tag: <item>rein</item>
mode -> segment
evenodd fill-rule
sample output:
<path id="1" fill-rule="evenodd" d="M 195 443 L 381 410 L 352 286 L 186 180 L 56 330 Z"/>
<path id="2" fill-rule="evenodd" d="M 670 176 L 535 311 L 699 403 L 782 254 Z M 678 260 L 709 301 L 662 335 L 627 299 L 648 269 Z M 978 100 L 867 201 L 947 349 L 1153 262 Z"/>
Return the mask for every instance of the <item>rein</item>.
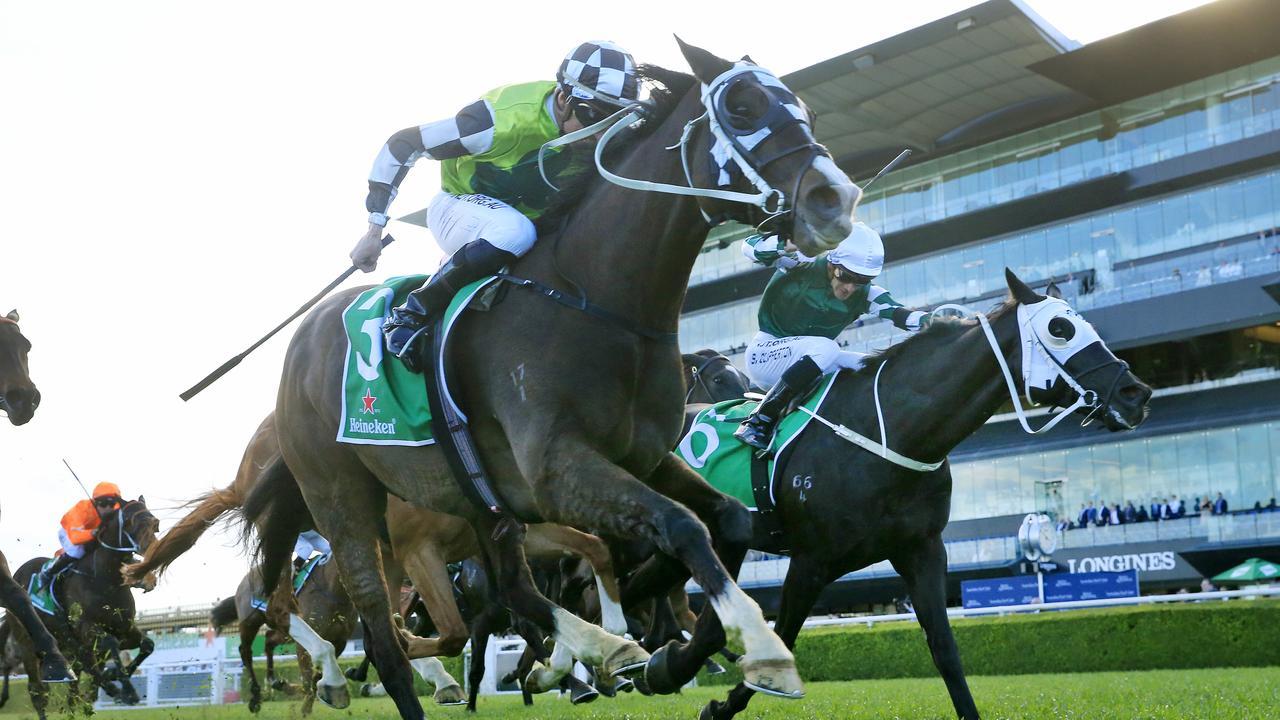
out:
<path id="1" fill-rule="evenodd" d="M 695 390 L 700 386 L 710 398 L 712 394 L 711 388 L 707 384 L 703 376 L 703 372 L 713 363 L 720 360 L 724 360 L 733 371 L 741 378 L 744 374 L 726 358 L 721 355 L 715 355 L 705 359 L 698 366 L 691 368 L 692 382 L 689 383 L 689 388 L 685 397 L 685 404 L 689 404 L 690 399 Z"/>
<path id="2" fill-rule="evenodd" d="M 1040 351 L 1053 362 L 1058 371 L 1058 376 L 1076 392 L 1077 397 L 1073 404 L 1063 409 L 1038 429 L 1032 429 L 1021 403 L 1013 376 L 986 314 L 957 305 L 949 304 L 934 309 L 933 313 L 946 309 L 952 309 L 976 316 L 1001 371 L 1016 415 L 1025 433 L 1035 435 L 1048 431 L 1078 409 L 1091 409 L 1080 425 L 1087 426 L 1099 412 L 1110 407 L 1111 401 L 1129 365 L 1118 359 L 1104 361 L 1073 376 L 1053 354 L 1043 351 L 1043 342 L 1032 328 L 1029 338 L 1025 337 L 1027 325 L 1019 325 L 1020 342 Z M 930 472 L 940 467 L 946 459 L 933 463 L 926 463 L 909 458 L 889 448 L 879 391 L 880 377 L 888 361 L 884 360 L 878 367 L 873 382 L 873 393 L 880 438 L 879 443 L 840 424 L 834 423 L 803 406 L 799 408 L 829 428 L 839 437 L 902 467 L 919 472 Z M 1114 365 L 1119 368 L 1105 397 L 1101 397 L 1094 391 L 1084 389 L 1079 382 L 1080 378 Z"/>

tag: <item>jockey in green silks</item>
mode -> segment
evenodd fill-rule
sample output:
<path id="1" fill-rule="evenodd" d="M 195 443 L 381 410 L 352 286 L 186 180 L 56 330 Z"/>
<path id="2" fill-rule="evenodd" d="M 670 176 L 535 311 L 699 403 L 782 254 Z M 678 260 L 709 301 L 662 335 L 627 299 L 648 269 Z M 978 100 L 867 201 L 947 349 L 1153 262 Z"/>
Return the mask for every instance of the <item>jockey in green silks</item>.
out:
<path id="1" fill-rule="evenodd" d="M 804 257 L 783 244 L 777 236 L 751 236 L 742 248 L 751 261 L 778 269 L 763 293 L 758 314 L 759 330 L 746 350 L 746 371 L 755 383 L 771 389 L 753 414 L 747 418 L 734 434 L 739 440 L 760 450 L 768 450 L 777 420 L 797 396 L 807 391 L 820 376 L 838 369 L 858 369 L 866 354 L 843 350 L 835 338 L 845 329 L 866 314 L 889 320 L 903 330 L 918 331 L 928 326 L 930 314 L 905 308 L 886 290 L 872 282 L 883 269 L 884 247 L 879 234 L 862 222 L 855 222 L 849 236 L 824 256 L 815 259 Z"/>
<path id="2" fill-rule="evenodd" d="M 536 240 L 534 221 L 546 210 L 556 190 L 543 180 L 538 163 L 539 150 L 550 141 L 596 123 L 638 99 L 638 79 L 633 56 L 611 42 L 597 41 L 580 44 L 563 60 L 555 80 L 497 87 L 450 118 L 396 132 L 385 144 L 373 164 L 366 203 L 370 226 L 350 255 L 356 267 L 368 272 L 376 268 L 389 206 L 406 174 L 420 157 L 441 161 L 443 191 L 432 200 L 427 213 L 428 226 L 449 258 L 425 285 L 411 293 L 402 306 L 393 309 L 383 328 L 387 348 L 414 371 L 420 371 L 418 353 L 412 350 L 432 316 L 442 311 L 461 287 L 495 272 L 527 252 Z M 549 149 L 546 159 L 547 180 L 557 185 L 585 169 L 561 148 Z"/>

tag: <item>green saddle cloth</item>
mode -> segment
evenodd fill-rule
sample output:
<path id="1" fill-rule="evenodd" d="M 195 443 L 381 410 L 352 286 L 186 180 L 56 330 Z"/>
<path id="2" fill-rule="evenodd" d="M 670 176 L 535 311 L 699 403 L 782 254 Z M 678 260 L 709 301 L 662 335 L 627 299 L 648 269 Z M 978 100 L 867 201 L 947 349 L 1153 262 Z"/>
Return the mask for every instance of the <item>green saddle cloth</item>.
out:
<path id="1" fill-rule="evenodd" d="M 54 596 L 53 587 L 61 577 L 61 573 L 53 578 L 47 587 L 42 584 L 40 580 L 42 572 L 55 562 L 57 558 L 51 558 L 42 565 L 39 571 L 32 575 L 28 583 L 27 592 L 33 607 L 37 610 L 51 616 L 55 616 L 61 613 L 62 609 Z"/>
<path id="2" fill-rule="evenodd" d="M 409 292 L 421 286 L 429 277 L 424 275 L 396 276 L 359 294 L 343 313 L 343 323 L 348 342 L 343 378 L 341 415 L 336 439 L 340 442 L 355 444 L 417 446 L 433 444 L 431 417 L 423 375 L 409 371 L 400 360 L 385 353 L 382 327 L 392 308 L 402 303 Z M 445 335 L 475 295 L 492 281 L 492 277 L 467 285 L 458 292 L 445 312 Z"/>
<path id="3" fill-rule="evenodd" d="M 330 555 L 316 555 L 306 561 L 303 565 L 294 575 L 292 583 L 292 589 L 295 596 L 300 593 L 316 568 L 321 565 L 329 561 Z"/>
<path id="4" fill-rule="evenodd" d="M 697 415 L 689 431 L 676 448 L 676 454 L 718 490 L 739 500 L 754 511 L 757 506 L 751 482 L 751 462 L 754 449 L 736 439 L 733 434 L 738 427 L 759 405 L 758 401 L 742 399 L 724 401 L 710 406 Z M 813 418 L 810 414 L 798 409 L 780 419 L 771 445 L 772 455 L 769 461 L 770 495 L 776 481 L 776 460 Z M 816 412 L 826 397 L 837 375 L 833 373 L 825 376 L 801 406 Z"/>

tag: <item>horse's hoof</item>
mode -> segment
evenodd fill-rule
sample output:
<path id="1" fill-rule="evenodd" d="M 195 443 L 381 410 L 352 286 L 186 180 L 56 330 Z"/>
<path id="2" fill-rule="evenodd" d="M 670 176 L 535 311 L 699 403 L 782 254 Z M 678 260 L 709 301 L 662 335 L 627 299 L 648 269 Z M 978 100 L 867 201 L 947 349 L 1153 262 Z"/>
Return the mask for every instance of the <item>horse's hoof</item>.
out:
<path id="1" fill-rule="evenodd" d="M 48 683 L 67 683 L 76 681 L 76 677 L 70 670 L 65 659 L 60 654 L 52 653 L 41 659 L 41 681 Z"/>
<path id="2" fill-rule="evenodd" d="M 346 709 L 350 704 L 350 696 L 347 686 L 344 684 L 339 686 L 334 686 L 318 685 L 316 691 L 316 696 L 327 706 L 336 709 Z"/>
<path id="3" fill-rule="evenodd" d="M 714 675 L 723 674 L 727 671 L 724 667 L 712 659 L 708 658 L 704 663 L 704 667 L 709 675 Z"/>
<path id="4" fill-rule="evenodd" d="M 628 693 L 635 690 L 636 684 L 633 680 L 627 678 L 617 679 L 614 689 L 615 694 L 624 692 Z"/>
<path id="5" fill-rule="evenodd" d="M 269 688 L 275 691 L 286 691 L 289 686 L 288 680 L 281 678 L 273 678 L 268 680 L 268 684 Z"/>
<path id="6" fill-rule="evenodd" d="M 523 684 L 523 690 L 533 694 L 539 694 L 558 687 L 559 682 L 563 675 L 537 661 L 525 678 Z"/>
<path id="7" fill-rule="evenodd" d="M 248 703 L 248 708 L 250 712 L 255 714 L 259 712 L 261 708 L 261 698 L 257 697 L 251 697 Z"/>
<path id="8" fill-rule="evenodd" d="M 643 674 L 644 684 L 649 693 L 666 695 L 676 693 L 683 684 L 672 676 L 670 666 L 670 652 L 673 646 L 677 645 L 678 641 L 671 640 L 651 656 Z"/>
<path id="9" fill-rule="evenodd" d="M 799 676 L 792 658 L 767 659 L 754 661 L 744 658 L 740 663 L 744 676 L 743 684 L 750 689 L 769 695 L 789 699 L 798 699 L 804 696 L 803 684 Z"/>
<path id="10" fill-rule="evenodd" d="M 607 677 L 630 676 L 640 674 L 651 660 L 651 656 L 634 641 L 627 641 L 618 647 L 606 657 L 602 666 Z"/>
<path id="11" fill-rule="evenodd" d="M 442 706 L 455 706 L 467 704 L 467 699 L 462 689 L 459 685 L 455 684 L 439 688 L 435 691 L 433 698 L 436 704 Z"/>
<path id="12" fill-rule="evenodd" d="M 586 689 L 580 692 L 575 691 L 571 696 L 571 705 L 589 704 L 598 698 L 600 694 L 595 688 L 588 686 Z"/>
<path id="13" fill-rule="evenodd" d="M 720 701 L 712 700 L 702 709 L 699 716 L 699 720 L 719 720 L 717 713 L 723 705 Z"/>
<path id="14" fill-rule="evenodd" d="M 363 682 L 367 680 L 367 673 L 360 673 L 361 668 L 357 666 L 348 668 L 344 671 L 344 675 L 347 679 L 359 682 Z"/>

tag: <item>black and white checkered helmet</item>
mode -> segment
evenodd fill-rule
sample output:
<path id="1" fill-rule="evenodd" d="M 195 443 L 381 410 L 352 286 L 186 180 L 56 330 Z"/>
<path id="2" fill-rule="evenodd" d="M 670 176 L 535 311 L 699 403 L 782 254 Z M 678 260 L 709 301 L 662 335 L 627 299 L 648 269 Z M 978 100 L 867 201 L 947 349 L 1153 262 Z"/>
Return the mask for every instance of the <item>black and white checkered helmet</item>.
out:
<path id="1" fill-rule="evenodd" d="M 630 54 L 612 42 L 606 41 L 591 41 L 580 44 L 566 56 L 557 73 L 557 79 L 572 96 L 585 100 L 601 101 L 616 106 L 625 106 L 638 99 L 638 85 L 635 62 Z"/>

